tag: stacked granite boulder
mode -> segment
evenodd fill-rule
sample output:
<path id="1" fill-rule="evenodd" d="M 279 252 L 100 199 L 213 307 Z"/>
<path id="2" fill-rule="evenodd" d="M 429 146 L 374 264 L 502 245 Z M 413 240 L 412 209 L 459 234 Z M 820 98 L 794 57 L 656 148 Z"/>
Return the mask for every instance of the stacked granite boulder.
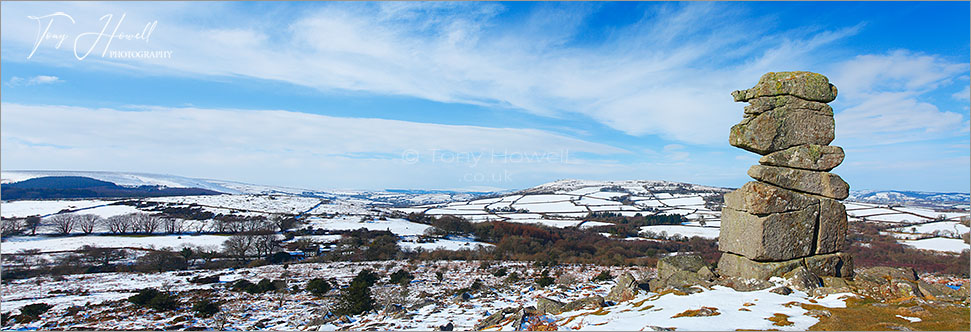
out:
<path id="1" fill-rule="evenodd" d="M 747 173 L 755 180 L 726 195 L 722 216 L 719 246 L 723 254 L 718 265 L 720 275 L 764 280 L 774 276 L 782 276 L 801 267 L 818 276 L 848 277 L 852 275 L 852 259 L 843 252 L 847 225 L 845 207 L 839 202 L 848 196 L 849 185 L 838 176 L 828 172 L 843 162 L 844 154 L 842 148 L 828 145 L 834 139 L 835 127 L 832 108 L 826 104 L 836 98 L 837 90 L 824 75 L 808 72 L 777 72 L 764 74 L 754 88 L 732 92 L 735 101 L 750 103 L 744 109 L 744 120 L 732 127 L 729 140 L 731 145 L 762 155 L 759 164 L 751 167 Z"/>

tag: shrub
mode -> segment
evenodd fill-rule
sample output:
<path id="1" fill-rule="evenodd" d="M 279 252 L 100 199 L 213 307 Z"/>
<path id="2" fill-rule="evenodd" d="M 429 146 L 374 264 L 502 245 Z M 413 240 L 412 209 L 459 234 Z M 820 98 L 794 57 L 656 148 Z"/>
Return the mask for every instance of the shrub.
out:
<path id="1" fill-rule="evenodd" d="M 541 275 L 540 278 L 535 279 L 535 283 L 542 288 L 544 288 L 548 286 L 553 284 L 555 281 L 553 278 L 548 275 L 548 270 L 544 270 Z"/>
<path id="2" fill-rule="evenodd" d="M 311 294 L 318 296 L 324 295 L 332 289 L 332 287 L 328 281 L 321 278 L 315 278 L 308 281 L 306 288 Z"/>
<path id="3" fill-rule="evenodd" d="M 443 281 L 444 279 L 444 273 L 441 271 L 436 271 L 436 277 L 439 281 Z"/>
<path id="4" fill-rule="evenodd" d="M 513 272 L 509 274 L 508 275 L 505 280 L 508 282 L 517 282 L 521 279 L 518 273 L 517 272 Z"/>
<path id="5" fill-rule="evenodd" d="M 49 310 L 52 306 L 45 303 L 36 303 L 28 305 L 21 308 L 21 315 L 27 316 L 35 318 L 39 316 Z"/>
<path id="6" fill-rule="evenodd" d="M 400 269 L 390 275 L 390 283 L 403 285 L 408 283 L 415 278 L 413 275 L 403 269 Z"/>
<path id="7" fill-rule="evenodd" d="M 188 266 L 186 259 L 181 255 L 177 253 L 168 251 L 161 250 L 159 251 L 152 251 L 140 257 L 136 260 L 136 268 L 141 271 L 152 272 L 160 272 L 186 269 Z"/>
<path id="8" fill-rule="evenodd" d="M 592 279 L 592 281 L 596 282 L 601 281 L 605 281 L 612 280 L 613 278 L 609 272 L 608 270 L 604 270 L 599 274 Z"/>
<path id="9" fill-rule="evenodd" d="M 244 279 L 241 279 L 236 281 L 232 284 L 231 289 L 235 291 L 247 291 L 251 289 L 255 289 L 256 285 L 249 281 Z"/>
<path id="10" fill-rule="evenodd" d="M 192 306 L 192 310 L 197 313 L 198 316 L 203 317 L 210 317 L 220 311 L 220 305 L 205 299 L 204 299 L 197 302 Z"/>
<path id="11" fill-rule="evenodd" d="M 492 274 L 496 277 L 502 277 L 506 275 L 508 271 L 506 267 L 502 267 L 494 271 L 493 272 Z"/>
<path id="12" fill-rule="evenodd" d="M 272 281 L 268 279 L 262 279 L 256 284 L 244 279 L 242 279 L 235 282 L 231 287 L 232 290 L 237 291 L 244 291 L 252 294 L 256 294 L 274 291 L 284 290 L 286 287 L 284 282 L 280 280 L 276 280 Z"/>
<path id="13" fill-rule="evenodd" d="M 161 292 L 152 288 L 146 288 L 139 291 L 139 293 L 128 298 L 128 301 L 138 306 L 151 308 L 160 311 L 166 311 L 176 309 L 180 302 L 173 296 L 167 292 Z"/>
<path id="14" fill-rule="evenodd" d="M 342 289 L 341 294 L 337 301 L 335 308 L 335 313 L 339 315 L 357 315 L 372 310 L 374 306 L 374 300 L 371 296 L 370 287 L 376 280 L 378 276 L 369 270 L 362 270 L 352 281 L 348 287 Z"/>

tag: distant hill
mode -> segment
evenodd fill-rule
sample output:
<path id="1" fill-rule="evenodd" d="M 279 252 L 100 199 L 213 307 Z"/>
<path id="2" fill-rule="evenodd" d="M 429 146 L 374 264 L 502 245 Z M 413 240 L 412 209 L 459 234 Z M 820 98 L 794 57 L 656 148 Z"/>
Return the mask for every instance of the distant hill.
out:
<path id="1" fill-rule="evenodd" d="M 176 196 L 205 195 L 213 195 L 222 194 L 222 192 L 198 188 L 173 188 L 147 185 L 123 187 L 114 183 L 81 176 L 48 176 L 28 179 L 23 181 L 2 184 L 0 188 L 0 197 L 5 200 L 34 199 L 54 199 L 140 197 Z"/>
<path id="2" fill-rule="evenodd" d="M 946 193 L 932 192 L 910 191 L 882 191 L 860 190 L 858 191 L 851 191 L 847 200 L 852 201 L 885 204 L 912 205 L 936 207 L 942 208 L 951 207 L 967 207 L 971 202 L 971 194 L 965 193 Z"/>

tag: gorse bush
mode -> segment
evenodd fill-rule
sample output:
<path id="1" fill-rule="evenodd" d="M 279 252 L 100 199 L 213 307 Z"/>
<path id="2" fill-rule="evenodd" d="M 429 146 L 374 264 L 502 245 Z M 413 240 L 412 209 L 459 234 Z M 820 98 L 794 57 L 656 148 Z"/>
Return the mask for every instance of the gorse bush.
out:
<path id="1" fill-rule="evenodd" d="M 389 282 L 395 284 L 399 284 L 403 285 L 408 283 L 415 278 L 413 275 L 403 269 L 400 269 L 395 272 L 391 274 Z"/>
<path id="2" fill-rule="evenodd" d="M 609 272 L 608 270 L 604 270 L 592 279 L 592 281 L 596 282 L 601 281 L 605 281 L 612 280 L 613 278 Z"/>
<path id="3" fill-rule="evenodd" d="M 375 302 L 371 295 L 370 288 L 377 280 L 377 275 L 370 271 L 365 269 L 360 272 L 352 281 L 349 286 L 341 290 L 341 293 L 337 300 L 334 311 L 337 315 L 356 315 L 367 312 L 373 309 Z"/>
<path id="4" fill-rule="evenodd" d="M 205 299 L 204 299 L 197 302 L 192 306 L 192 310 L 197 313 L 198 316 L 203 317 L 210 317 L 220 311 L 220 305 Z"/>
<path id="5" fill-rule="evenodd" d="M 45 303 L 33 303 L 35 304 L 26 305 L 20 309 L 21 315 L 32 317 L 37 317 L 49 310 L 52 306 Z"/>
<path id="6" fill-rule="evenodd" d="M 555 281 L 553 278 L 548 275 L 548 270 L 544 270 L 541 274 L 541 276 L 535 280 L 535 283 L 539 286 L 543 288 L 552 285 Z"/>
<path id="7" fill-rule="evenodd" d="M 273 291 L 278 291 L 285 290 L 286 287 L 284 282 L 279 280 L 272 281 L 268 279 L 263 279 L 256 284 L 244 279 L 240 279 L 232 284 L 231 289 L 235 291 L 244 291 L 248 293 L 255 294 L 263 293 Z"/>
<path id="8" fill-rule="evenodd" d="M 151 308 L 160 311 L 166 311 L 176 309 L 179 305 L 179 301 L 173 296 L 167 292 L 159 291 L 153 288 L 147 288 L 140 291 L 138 293 L 128 298 L 128 301 L 138 306 Z"/>
<path id="9" fill-rule="evenodd" d="M 315 278 L 308 281 L 306 288 L 311 294 L 318 296 L 324 295 L 332 289 L 331 285 L 328 281 L 321 278 Z"/>

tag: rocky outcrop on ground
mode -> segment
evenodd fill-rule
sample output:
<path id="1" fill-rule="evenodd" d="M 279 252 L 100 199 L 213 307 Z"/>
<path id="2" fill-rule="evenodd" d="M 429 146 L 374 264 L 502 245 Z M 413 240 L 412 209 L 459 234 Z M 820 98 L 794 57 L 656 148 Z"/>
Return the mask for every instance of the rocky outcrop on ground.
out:
<path id="1" fill-rule="evenodd" d="M 725 195 L 718 249 L 724 253 L 717 267 L 722 276 L 766 280 L 774 276 L 786 278 L 793 289 L 808 291 L 823 285 L 820 276 L 847 277 L 852 276 L 852 261 L 850 256 L 843 253 L 847 227 L 845 208 L 839 201 L 848 197 L 849 185 L 837 175 L 829 172 L 844 160 L 842 148 L 827 145 L 835 138 L 835 124 L 832 108 L 826 104 L 836 98 L 837 90 L 824 75 L 808 72 L 778 72 L 764 74 L 755 87 L 731 93 L 737 102 L 748 102 L 742 122 L 732 127 L 729 139 L 731 145 L 762 155 L 759 164 L 751 167 L 747 173 L 755 180 Z"/>

